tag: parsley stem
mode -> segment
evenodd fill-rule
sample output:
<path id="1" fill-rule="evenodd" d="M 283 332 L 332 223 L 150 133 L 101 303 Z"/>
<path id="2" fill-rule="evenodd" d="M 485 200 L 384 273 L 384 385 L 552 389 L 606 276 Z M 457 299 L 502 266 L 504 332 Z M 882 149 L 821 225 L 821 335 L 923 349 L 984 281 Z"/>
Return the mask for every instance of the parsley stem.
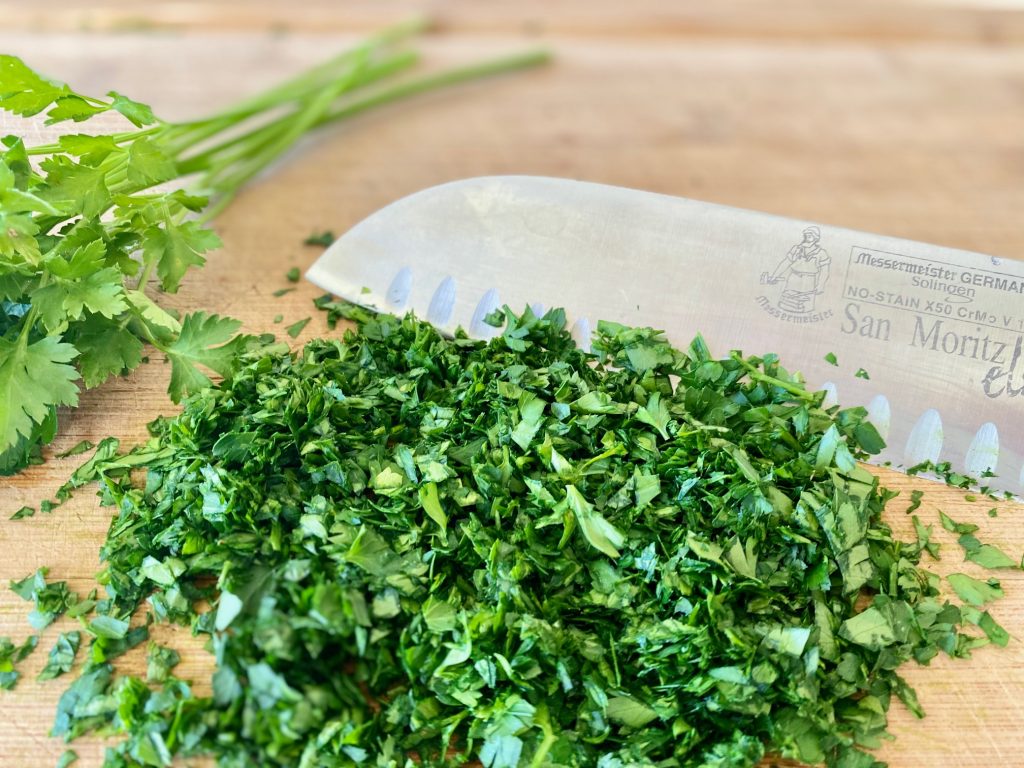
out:
<path id="1" fill-rule="evenodd" d="M 498 58 L 487 62 L 454 69 L 408 81 L 345 104 L 331 112 L 317 110 L 316 118 L 307 124 L 303 120 L 303 131 L 353 116 L 376 107 L 382 106 L 398 100 L 482 77 L 501 74 L 541 64 L 549 60 L 550 56 L 544 49 L 511 56 Z M 250 162 L 249 167 L 211 186 L 211 191 L 223 195 L 204 212 L 203 220 L 209 220 L 222 211 L 231 201 L 240 186 L 259 172 L 297 139 L 298 135 L 291 138 L 285 137 L 279 142 L 275 136 L 271 147 Z M 264 130 L 270 132 L 291 118 L 281 118 L 278 122 L 268 125 Z"/>
<path id="2" fill-rule="evenodd" d="M 136 290 L 144 291 L 149 279 L 156 264 L 156 258 L 145 259 L 140 275 L 136 284 Z"/>
<path id="3" fill-rule="evenodd" d="M 227 177 L 220 188 L 222 196 L 209 207 L 200 217 L 200 221 L 207 221 L 217 215 L 232 200 L 240 186 L 257 174 L 291 146 L 314 125 L 337 97 L 358 82 L 366 62 L 366 52 L 356 60 L 355 65 L 344 78 L 340 79 L 314 99 L 290 121 L 285 130 L 281 131 L 263 151 L 251 158 Z"/>
<path id="4" fill-rule="evenodd" d="M 453 69 L 408 81 L 342 105 L 332 111 L 327 111 L 338 96 L 355 89 L 361 82 L 357 77 L 338 84 L 330 99 L 318 98 L 297 113 L 284 116 L 247 134 L 232 139 L 182 163 L 178 169 L 183 173 L 197 171 L 206 163 L 206 176 L 199 184 L 218 197 L 202 216 L 202 222 L 212 219 L 228 206 L 241 186 L 256 175 L 292 145 L 304 133 L 312 128 L 349 117 L 403 98 L 482 77 L 500 74 L 544 63 L 550 58 L 546 51 L 538 50 Z M 392 69 L 403 68 L 415 62 L 415 57 L 393 57 L 363 83 L 378 79 Z M 232 166 L 235 160 L 248 159 L 244 166 L 218 176 Z M 218 159 L 218 154 L 236 146 L 235 152 Z"/>
<path id="5" fill-rule="evenodd" d="M 800 399 L 812 402 L 817 399 L 817 395 L 808 391 L 804 388 L 792 383 L 788 382 L 782 380 L 764 373 L 761 370 L 744 359 L 738 353 L 732 352 L 732 359 L 739 363 L 748 373 L 751 379 L 780 388 Z"/>
<path id="6" fill-rule="evenodd" d="M 228 165 L 257 151 L 274 139 L 275 135 L 289 124 L 296 112 L 290 112 L 248 132 L 230 138 L 197 154 L 181 160 L 178 164 L 178 170 L 183 175 L 210 170 L 220 165 Z M 415 52 L 403 52 L 366 67 L 358 83 L 353 84 L 353 89 L 367 85 L 412 66 L 418 62 L 419 58 Z M 174 150 L 176 156 L 200 142 L 191 140 Z M 234 151 L 227 155 L 228 150 Z"/>
<path id="7" fill-rule="evenodd" d="M 210 117 L 181 125 L 185 126 L 202 125 L 208 122 L 220 122 L 225 119 L 230 119 L 234 122 L 297 99 L 299 95 L 318 90 L 336 80 L 338 76 L 336 71 L 341 64 L 346 67 L 366 54 L 412 36 L 426 29 L 428 23 L 425 17 L 417 16 L 389 27 L 367 38 L 356 47 L 345 51 L 301 74 L 237 104 L 233 107 Z"/>
<path id="8" fill-rule="evenodd" d="M 408 81 L 380 91 L 362 99 L 351 102 L 326 115 L 318 125 L 350 117 L 377 106 L 382 106 L 402 98 L 425 93 L 446 86 L 458 84 L 479 78 L 503 74 L 543 64 L 550 60 L 550 53 L 543 49 L 539 49 L 449 70 Z"/>

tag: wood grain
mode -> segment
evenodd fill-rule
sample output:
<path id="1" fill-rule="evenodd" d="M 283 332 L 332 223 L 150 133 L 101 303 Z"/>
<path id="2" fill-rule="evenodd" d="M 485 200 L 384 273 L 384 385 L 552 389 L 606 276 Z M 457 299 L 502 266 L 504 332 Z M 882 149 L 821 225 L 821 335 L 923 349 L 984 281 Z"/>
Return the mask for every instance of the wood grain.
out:
<path id="1" fill-rule="evenodd" d="M 557 63 L 546 69 L 420 99 L 324 131 L 247 189 L 217 223 L 226 247 L 169 302 L 179 307 L 208 307 L 241 318 L 250 330 L 280 330 L 270 319 L 280 312 L 288 323 L 311 314 L 312 285 L 274 299 L 289 266 L 306 267 L 319 253 L 300 244 L 312 229 L 344 229 L 402 194 L 455 178 L 494 173 L 538 173 L 638 187 L 1024 259 L 1019 213 L 1024 207 L 1024 13 L 893 3 L 552 3 L 432 2 L 444 30 L 424 44 L 430 67 L 542 42 L 557 52 Z M 413 3 L 276 3 L 269 0 L 192 3 L 48 0 L 45 4 L 0 3 L 0 47 L 90 92 L 117 89 L 151 102 L 168 117 L 192 116 L 268 85 L 344 46 L 359 31 L 405 15 Z M 906 669 L 929 716 L 920 723 L 897 705 L 892 712 L 894 740 L 880 751 L 894 768 L 1024 765 L 1024 649 L 1016 638 L 1006 650 L 982 649 L 969 661 L 936 660 L 930 667 Z M 11 522 L 8 513 L 51 494 L 78 461 L 53 459 L 14 478 L 0 478 L 0 580 L 22 577 L 42 564 L 83 593 L 92 585 L 109 513 L 86 492 L 49 516 Z M 51 452 L 113 433 L 129 443 L 144 438 L 146 421 L 174 410 L 164 394 L 168 370 L 156 356 L 133 376 L 84 394 L 82 408 L 63 415 L 62 434 Z M 18 689 L 0 697 L 0 765 L 11 768 L 51 765 L 64 747 L 46 736 L 62 683 L 32 682 L 60 625 L 47 629 Z M 981 525 L 984 538 L 1018 557 L 1024 549 L 1023 508 L 1003 503 L 992 520 L 986 503 L 967 503 L 960 492 L 882 471 L 885 482 L 903 493 L 887 514 L 899 534 L 911 537 L 905 510 L 910 489 L 926 490 L 921 519 L 936 523 L 937 509 Z M 992 612 L 1013 634 L 1024 638 L 1024 572 L 1000 573 L 1007 595 Z M 0 635 L 27 636 L 25 603 L 0 591 Z M 187 649 L 181 673 L 207 689 L 209 657 L 180 631 L 173 639 Z M 939 530 L 944 556 L 935 571 L 979 573 L 963 564 L 956 542 Z M 101 764 L 100 741 L 77 743 L 83 768 Z M 327 332 L 317 316 L 299 340 Z"/>

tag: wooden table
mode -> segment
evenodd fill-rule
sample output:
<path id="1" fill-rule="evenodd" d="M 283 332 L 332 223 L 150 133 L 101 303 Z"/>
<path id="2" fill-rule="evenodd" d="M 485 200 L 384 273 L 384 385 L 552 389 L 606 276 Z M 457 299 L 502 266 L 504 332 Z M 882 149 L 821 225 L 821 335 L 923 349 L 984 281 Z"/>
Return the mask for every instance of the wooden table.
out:
<path id="1" fill-rule="evenodd" d="M 320 252 L 300 243 L 312 229 L 342 230 L 400 195 L 458 177 L 502 173 L 548 174 L 633 186 L 1018 258 L 1024 256 L 1024 13 L 918 2 L 849 3 L 836 1 L 679 3 L 523 0 L 504 3 L 430 2 L 441 30 L 424 43 L 429 66 L 461 61 L 542 41 L 557 53 L 557 63 L 547 69 L 447 92 L 360 118 L 312 138 L 250 187 L 217 222 L 226 246 L 170 300 L 177 307 L 207 307 L 243 319 L 251 331 L 277 330 L 270 318 L 283 313 L 286 324 L 314 313 L 309 301 L 319 292 L 305 283 L 284 298 L 272 297 L 290 266 L 306 267 Z M 360 33 L 424 7 L 402 2 L 260 1 L 159 2 L 48 0 L 38 3 L 0 2 L 0 47 L 90 93 L 116 89 L 149 102 L 166 118 L 189 117 L 265 86 L 335 51 Z M 983 649 L 970 661 L 936 660 L 930 667 L 905 670 L 929 716 L 919 723 L 898 704 L 892 710 L 893 741 L 880 752 L 895 768 L 1024 765 L 1024 647 L 1016 638 L 1007 650 Z M 42 564 L 81 593 L 91 587 L 109 514 L 86 492 L 51 515 L 9 523 L 9 512 L 50 495 L 79 460 L 53 460 L 13 478 L 0 478 L 0 579 L 21 578 Z M 137 374 L 84 394 L 81 409 L 64 415 L 56 453 L 83 439 L 116 434 L 129 443 L 143 438 L 146 421 L 174 410 L 164 394 L 168 369 L 155 358 Z M 62 684 L 32 682 L 61 624 L 47 630 L 16 691 L 0 695 L 0 765 L 11 768 L 51 765 L 64 747 L 46 736 Z M 905 509 L 910 488 L 928 491 L 920 515 L 936 523 L 937 508 L 982 525 L 982 535 L 1018 558 L 1024 548 L 1023 508 L 1003 503 L 995 520 L 985 514 L 991 503 L 967 503 L 959 492 L 883 471 L 884 482 L 904 492 L 887 514 L 899 534 L 909 536 Z M 1016 637 L 1024 637 L 1024 572 L 1000 572 L 1007 596 L 992 612 Z M 0 593 L 0 635 L 27 636 L 26 605 L 5 590 Z M 184 635 L 160 630 L 188 648 L 180 673 L 207 691 L 208 657 Z M 940 529 L 945 558 L 936 571 L 964 570 L 956 543 Z M 83 768 L 101 764 L 99 740 L 77 743 Z M 322 317 L 315 317 L 299 340 L 327 332 Z"/>

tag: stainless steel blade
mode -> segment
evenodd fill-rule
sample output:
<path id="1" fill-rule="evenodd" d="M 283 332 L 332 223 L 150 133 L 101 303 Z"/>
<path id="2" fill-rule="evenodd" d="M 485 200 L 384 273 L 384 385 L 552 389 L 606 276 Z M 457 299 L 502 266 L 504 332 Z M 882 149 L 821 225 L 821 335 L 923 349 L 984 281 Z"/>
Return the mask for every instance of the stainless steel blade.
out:
<path id="1" fill-rule="evenodd" d="M 699 330 L 720 355 L 735 347 L 751 353 L 778 352 L 786 366 L 846 405 L 866 404 L 889 446 L 879 460 L 907 467 L 926 459 L 945 461 L 976 476 L 988 469 L 998 473 L 991 485 L 1020 494 L 1024 487 L 1024 263 L 941 247 L 646 192 L 560 179 L 512 176 L 469 179 L 431 188 L 395 202 L 361 222 L 331 246 L 306 274 L 313 283 L 348 300 L 394 312 L 411 309 L 448 332 L 461 325 L 475 337 L 496 333 L 482 318 L 499 305 L 565 308 L 578 340 L 586 340 L 598 318 L 664 329 L 674 342 L 684 345 Z M 824 360 L 831 351 L 839 360 L 836 368 Z"/>

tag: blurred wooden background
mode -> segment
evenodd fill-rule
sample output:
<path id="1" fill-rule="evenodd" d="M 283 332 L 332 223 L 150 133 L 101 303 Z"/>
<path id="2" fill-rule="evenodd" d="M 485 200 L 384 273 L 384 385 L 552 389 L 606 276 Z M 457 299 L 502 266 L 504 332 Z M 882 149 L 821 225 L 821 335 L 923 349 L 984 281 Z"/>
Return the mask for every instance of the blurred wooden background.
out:
<path id="1" fill-rule="evenodd" d="M 217 223 L 226 245 L 172 300 L 181 307 L 207 307 L 242 318 L 250 330 L 276 330 L 271 317 L 284 313 L 286 323 L 314 314 L 312 285 L 275 299 L 288 267 L 306 267 L 320 252 L 300 243 L 314 229 L 342 230 L 401 195 L 454 178 L 497 173 L 536 173 L 631 186 L 1024 259 L 1024 16 L 1019 3 L 804 0 L 628 3 L 528 0 L 517 2 L 274 1 L 47 0 L 43 2 L 0 2 L 0 51 L 19 55 L 38 68 L 87 92 L 121 91 L 150 103 L 165 118 L 192 117 L 282 79 L 385 23 L 422 12 L 437 20 L 436 31 L 422 43 L 430 67 L 535 45 L 555 51 L 556 63 L 540 70 L 451 90 L 361 117 L 308 139 L 281 164 L 249 187 Z M 1024 765 L 1024 649 L 1016 637 L 1006 650 L 984 649 L 968 662 L 935 661 L 930 668 L 906 670 L 929 716 L 920 723 L 897 705 L 891 717 L 897 739 L 881 751 L 894 768 Z M 23 577 L 40 565 L 85 593 L 99 567 L 97 552 L 110 515 L 87 492 L 50 516 L 7 522 L 9 514 L 52 493 L 78 461 L 68 458 L 0 481 L 0 580 Z M 147 420 L 174 411 L 164 394 L 167 371 L 156 357 L 134 376 L 85 394 L 81 410 L 65 416 L 55 453 L 83 439 L 115 434 L 129 442 L 143 438 Z M 64 748 L 46 736 L 62 684 L 32 682 L 63 623 L 47 630 L 16 691 L 0 694 L 0 766 L 17 768 L 51 765 Z M 883 472 L 886 483 L 903 491 L 889 515 L 898 532 L 910 537 L 905 509 L 910 488 L 927 490 L 922 519 L 937 524 L 937 508 L 982 526 L 981 536 L 1019 557 L 1024 547 L 1023 507 L 1002 503 L 997 519 L 953 491 Z M 1017 637 L 1024 637 L 1024 573 L 998 573 L 1009 595 L 992 612 Z M 8 591 L 0 593 L 0 636 L 27 637 L 26 605 Z M 209 667 L 204 652 L 178 633 L 175 639 L 191 649 L 179 672 L 205 690 Z M 964 570 L 957 545 L 940 531 L 944 557 L 936 571 Z M 77 744 L 83 768 L 101 764 L 99 740 Z M 322 318 L 314 317 L 301 339 L 326 332 Z"/>

